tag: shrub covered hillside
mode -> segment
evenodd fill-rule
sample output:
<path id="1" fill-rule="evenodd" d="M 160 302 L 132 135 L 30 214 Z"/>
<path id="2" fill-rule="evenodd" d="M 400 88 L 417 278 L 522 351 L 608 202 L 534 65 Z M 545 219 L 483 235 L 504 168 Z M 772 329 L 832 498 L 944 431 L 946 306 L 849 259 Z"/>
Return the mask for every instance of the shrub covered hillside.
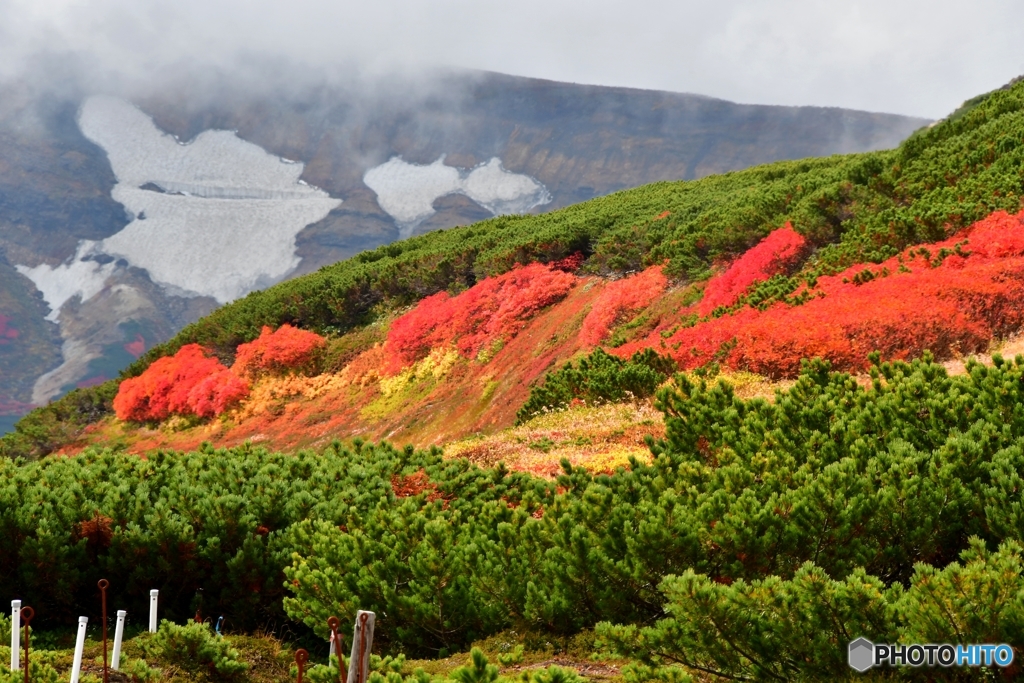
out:
<path id="1" fill-rule="evenodd" d="M 193 343 L 228 367 L 239 345 L 256 339 L 265 325 L 275 329 L 286 323 L 325 336 L 328 349 L 321 370 L 339 371 L 359 353 L 381 340 L 380 333 L 398 312 L 426 297 L 456 296 L 476 286 L 531 263 L 579 262 L 575 277 L 622 275 L 655 267 L 675 286 L 699 282 L 788 223 L 793 232 L 775 236 L 781 243 L 778 261 L 758 264 L 770 278 L 748 294 L 763 305 L 807 294 L 815 278 L 831 276 L 855 264 L 883 263 L 917 244 L 942 241 L 996 211 L 1019 212 L 1024 162 L 1024 82 L 976 99 L 956 115 L 916 134 L 893 151 L 778 163 L 690 182 L 660 183 L 604 197 L 546 215 L 501 217 L 388 245 L 235 302 L 183 330 L 174 340 L 152 350 L 125 372 L 125 378 L 139 375 L 153 362 Z M 2 440 L 5 454 L 37 456 L 61 447 L 98 419 L 111 414 L 114 383 L 72 393 L 67 398 L 26 418 L 16 433 Z M 625 324 L 646 301 L 624 290 L 588 328 L 585 345 L 594 343 L 607 325 Z M 749 283 L 741 277 L 710 294 L 697 316 L 712 315 Z M 617 344 L 630 340 L 629 328 L 606 339 Z M 578 350 L 566 349 L 552 357 L 552 362 L 564 362 Z M 487 337 L 499 345 L 508 341 L 495 335 Z M 478 349 L 488 358 L 499 349 Z M 525 334 L 521 317 L 514 330 Z"/>
<path id="2" fill-rule="evenodd" d="M 351 618 L 356 607 L 375 610 L 380 653 L 431 656 L 468 647 L 473 641 L 510 628 L 554 638 L 596 628 L 600 650 L 631 661 L 634 680 L 684 681 L 705 671 L 739 680 L 831 680 L 846 677 L 845 643 L 860 634 L 876 642 L 1021 642 L 1024 461 L 1024 361 L 996 358 L 992 368 L 974 364 L 956 378 L 928 359 L 873 364 L 867 386 L 821 361 L 807 362 L 794 386 L 769 401 L 737 399 L 728 384 L 705 384 L 680 376 L 657 395 L 666 420 L 666 438 L 653 443 L 654 460 L 596 476 L 568 465 L 555 483 L 409 449 L 367 444 L 283 456 L 257 448 L 152 454 L 148 460 L 104 450 L 25 464 L 0 463 L 0 586 L 35 605 L 39 628 L 94 612 L 96 579 L 110 578 L 117 603 L 142 613 L 150 587 L 160 587 L 166 617 L 182 622 L 196 612 L 223 614 L 236 630 L 285 620 L 325 638 L 329 615 Z M 962 672 L 984 679 L 985 669 Z"/>

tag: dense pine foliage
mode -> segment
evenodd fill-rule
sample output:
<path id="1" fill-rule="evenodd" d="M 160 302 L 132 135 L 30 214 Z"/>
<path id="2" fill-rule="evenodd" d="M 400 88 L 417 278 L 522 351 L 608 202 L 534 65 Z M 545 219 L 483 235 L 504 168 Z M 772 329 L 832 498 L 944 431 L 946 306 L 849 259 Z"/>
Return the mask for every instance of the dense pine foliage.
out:
<path id="1" fill-rule="evenodd" d="M 284 456 L 256 449 L 155 454 L 147 460 L 107 452 L 0 467 L 0 583 L 33 602 L 41 619 L 64 618 L 89 603 L 96 577 L 107 576 L 119 590 L 119 601 L 141 611 L 149 587 L 160 586 L 169 617 L 186 618 L 202 599 L 205 611 L 222 611 L 238 626 L 291 617 L 324 635 L 327 615 L 363 608 L 377 610 L 384 649 L 436 654 L 513 625 L 562 634 L 600 624 L 609 646 L 647 663 L 647 677 L 678 662 L 738 677 L 819 679 L 845 672 L 842 648 L 853 633 L 881 641 L 905 636 L 941 642 L 1023 642 L 1020 621 L 1024 413 L 1024 360 L 996 359 L 993 367 L 971 364 L 968 375 L 952 377 L 928 359 L 874 365 L 869 387 L 819 361 L 808 363 L 795 386 L 770 401 L 737 399 L 727 384 L 696 383 L 681 375 L 658 394 L 668 427 L 653 463 L 598 476 L 571 467 L 554 483 L 384 445 Z"/>
<path id="2" fill-rule="evenodd" d="M 629 359 L 621 359 L 598 348 L 587 357 L 570 363 L 556 371 L 547 374 L 543 383 L 532 388 L 529 398 L 517 414 L 518 423 L 522 423 L 543 412 L 567 407 L 576 402 L 595 404 L 647 398 L 653 395 L 657 389 L 676 369 L 675 362 L 648 349 L 637 352 Z"/>
<path id="3" fill-rule="evenodd" d="M 951 376 L 930 354 L 978 351 L 1024 324 L 1024 82 L 981 98 L 890 152 L 775 164 L 693 182 L 656 184 L 541 216 L 499 218 L 390 245 L 226 306 L 139 361 L 121 384 L 80 391 L 28 417 L 1 446 L 0 499 L 0 586 L 34 606 L 40 628 L 90 611 L 99 577 L 110 579 L 117 603 L 143 613 L 150 588 L 160 588 L 164 615 L 180 623 L 197 611 L 224 614 L 236 630 L 287 624 L 325 637 L 327 616 L 374 610 L 383 653 L 446 654 L 508 628 L 560 637 L 595 628 L 606 651 L 632 659 L 628 680 L 684 683 L 693 671 L 738 680 L 827 680 L 846 676 L 845 645 L 859 635 L 878 642 L 1024 643 L 1024 357 L 967 363 L 965 375 Z M 555 482 L 388 444 L 335 443 L 322 452 L 276 453 L 254 447 L 127 455 L 115 444 L 74 457 L 33 460 L 112 408 L 132 421 L 217 413 L 263 378 L 365 355 L 384 380 L 398 381 L 440 348 L 464 361 L 483 362 L 524 329 L 535 312 L 563 300 L 574 306 L 585 356 L 566 364 L 535 385 L 518 419 L 579 402 L 619 401 L 653 395 L 665 416 L 665 439 L 648 441 L 654 459 L 598 475 L 568 464 Z M 771 400 L 740 400 L 728 384 L 671 372 L 720 363 L 796 380 Z M 167 627 L 156 641 L 241 673 L 234 656 L 203 627 Z M 386 315 L 392 324 L 348 348 L 333 348 L 337 333 Z M 460 683 L 494 683 L 498 669 L 478 655 L 452 678 Z M 671 299 L 674 319 L 623 322 L 661 296 Z M 584 298 L 586 272 L 614 276 Z M 640 330 L 628 343 L 616 336 L 633 323 Z M 397 669 L 379 674 L 380 681 L 403 683 Z M 540 672 L 529 679 L 545 683 L 564 675 Z M 338 672 L 324 668 L 310 677 L 322 681 Z"/>

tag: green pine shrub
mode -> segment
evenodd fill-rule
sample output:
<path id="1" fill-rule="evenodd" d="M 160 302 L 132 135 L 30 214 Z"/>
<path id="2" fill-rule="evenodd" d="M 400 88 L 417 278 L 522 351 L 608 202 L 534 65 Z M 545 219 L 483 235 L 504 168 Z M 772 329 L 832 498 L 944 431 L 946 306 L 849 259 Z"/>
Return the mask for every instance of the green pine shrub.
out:
<path id="1" fill-rule="evenodd" d="M 239 651 L 232 647 L 229 640 L 214 633 L 208 624 L 193 622 L 182 625 L 177 625 L 164 619 L 160 624 L 158 631 L 140 645 L 147 659 L 155 659 L 191 672 L 204 672 L 219 680 L 235 680 L 248 669 L 248 664 L 240 660 Z M 143 674 L 147 675 L 140 666 L 136 665 Z"/>
<path id="2" fill-rule="evenodd" d="M 451 672 L 449 678 L 457 683 L 495 683 L 499 677 L 499 670 L 497 666 L 490 664 L 485 654 L 478 648 L 472 648 L 470 663 Z"/>
<path id="3" fill-rule="evenodd" d="M 577 362 L 570 362 L 559 370 L 547 373 L 542 384 L 532 388 L 529 398 L 517 414 L 517 423 L 521 424 L 546 411 L 564 409 L 576 400 L 590 404 L 648 398 L 678 367 L 669 357 L 661 356 L 651 349 L 640 350 L 627 360 L 609 354 L 599 348 Z"/>
<path id="4" fill-rule="evenodd" d="M 32 652 L 30 657 L 29 672 L 29 680 L 33 683 L 59 683 L 64 679 L 52 663 Z M 24 669 L 17 671 L 10 671 L 5 661 L 0 669 L 0 683 L 24 683 L 25 679 Z"/>

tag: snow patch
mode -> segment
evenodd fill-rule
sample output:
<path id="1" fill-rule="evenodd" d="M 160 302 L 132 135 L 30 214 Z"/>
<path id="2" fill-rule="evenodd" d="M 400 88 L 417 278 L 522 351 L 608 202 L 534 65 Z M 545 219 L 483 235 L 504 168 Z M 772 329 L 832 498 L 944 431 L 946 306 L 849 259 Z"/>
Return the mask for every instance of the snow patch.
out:
<path id="1" fill-rule="evenodd" d="M 104 289 L 108 276 L 112 275 L 117 266 L 114 262 L 103 264 L 93 260 L 86 260 L 92 251 L 92 244 L 83 242 L 74 256 L 65 263 L 55 266 L 51 266 L 44 263 L 31 268 L 23 265 L 15 265 L 17 271 L 30 279 L 41 293 L 51 310 L 45 318 L 52 322 L 58 322 L 61 306 L 77 295 L 83 303 Z"/>
<path id="2" fill-rule="evenodd" d="M 501 160 L 496 157 L 469 170 L 446 166 L 443 155 L 430 165 L 410 164 L 397 155 L 386 162 L 367 171 L 364 175 L 364 183 L 377 194 L 378 205 L 398 222 L 403 238 L 409 236 L 418 224 L 435 213 L 433 203 L 439 198 L 450 194 L 462 193 L 494 214 L 522 213 L 551 201 L 551 196 L 543 184 L 529 176 L 510 172 L 503 168 Z"/>
<path id="3" fill-rule="evenodd" d="M 119 233 L 100 241 L 82 241 L 80 253 L 113 255 L 149 272 L 151 279 L 174 293 L 211 296 L 223 304 L 281 279 L 297 266 L 295 236 L 305 227 L 322 219 L 342 202 L 299 180 L 305 165 L 275 156 L 227 131 L 209 129 L 186 144 L 158 129 L 151 118 L 130 103 L 114 97 L 98 96 L 87 99 L 79 113 L 79 127 L 85 136 L 105 149 L 118 182 L 111 195 L 136 218 Z M 99 292 L 94 285 L 101 274 L 104 279 L 110 274 L 96 264 L 80 267 L 78 257 L 71 266 L 33 273 L 53 292 L 53 298 L 40 286 L 52 309 L 56 310 L 75 293 L 81 293 L 83 301 Z"/>

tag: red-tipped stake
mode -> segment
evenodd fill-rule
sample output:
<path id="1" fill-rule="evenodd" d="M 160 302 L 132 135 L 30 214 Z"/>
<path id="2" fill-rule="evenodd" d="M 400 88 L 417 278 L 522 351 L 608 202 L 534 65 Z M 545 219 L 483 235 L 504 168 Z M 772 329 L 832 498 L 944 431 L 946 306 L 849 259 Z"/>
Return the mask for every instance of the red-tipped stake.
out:
<path id="1" fill-rule="evenodd" d="M 309 658 L 308 652 L 304 649 L 298 649 L 295 654 L 295 660 L 298 668 L 297 679 L 297 683 L 303 683 L 304 667 Z"/>
<path id="2" fill-rule="evenodd" d="M 34 615 L 34 610 L 30 607 L 23 607 L 20 612 L 21 620 L 24 627 L 24 642 L 25 646 L 24 650 L 25 654 L 24 661 L 24 679 L 25 683 L 29 683 L 29 638 L 30 632 L 29 625 Z"/>
<path id="3" fill-rule="evenodd" d="M 339 673 L 339 683 L 345 683 L 348 676 L 344 666 L 342 654 L 342 644 L 341 637 L 338 632 L 340 621 L 337 617 L 331 616 L 328 620 L 328 624 L 331 631 L 331 642 L 332 654 L 336 655 L 338 659 Z"/>

